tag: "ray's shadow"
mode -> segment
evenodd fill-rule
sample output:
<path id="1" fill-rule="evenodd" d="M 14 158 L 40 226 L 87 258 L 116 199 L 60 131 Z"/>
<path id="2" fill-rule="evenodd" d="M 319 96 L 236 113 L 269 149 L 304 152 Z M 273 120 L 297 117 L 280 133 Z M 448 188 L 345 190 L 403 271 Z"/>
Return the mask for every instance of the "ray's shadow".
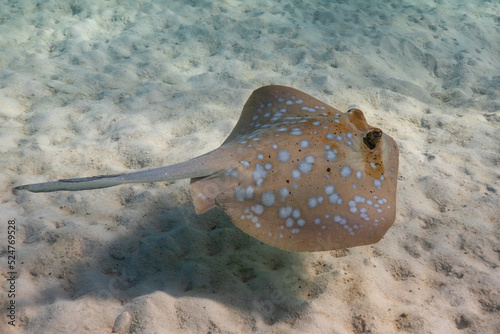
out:
<path id="1" fill-rule="evenodd" d="M 307 309 L 308 301 L 302 295 L 301 284 L 305 285 L 301 254 L 281 250 L 267 245 L 247 235 L 232 224 L 230 218 L 220 209 L 211 210 L 202 215 L 196 215 L 193 204 L 189 203 L 165 209 L 151 208 L 138 228 L 125 237 L 118 238 L 108 245 L 105 252 L 98 254 L 93 268 L 80 268 L 78 278 L 74 278 L 75 286 L 73 300 L 89 293 L 102 299 L 115 298 L 121 300 L 125 307 L 136 298 L 156 292 L 161 291 L 177 298 L 185 296 L 210 299 L 261 317 L 268 324 L 290 320 L 297 317 L 297 313 Z M 86 286 L 84 282 L 89 280 L 94 274 L 103 277 L 100 283 Z"/>

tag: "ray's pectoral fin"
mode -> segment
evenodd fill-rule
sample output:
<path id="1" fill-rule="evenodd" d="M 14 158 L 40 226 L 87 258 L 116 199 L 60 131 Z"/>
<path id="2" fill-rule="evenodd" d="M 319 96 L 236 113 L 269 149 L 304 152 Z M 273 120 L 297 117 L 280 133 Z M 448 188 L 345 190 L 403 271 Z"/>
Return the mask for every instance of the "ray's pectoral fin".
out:
<path id="1" fill-rule="evenodd" d="M 190 186 L 192 196 L 195 208 L 197 214 L 201 214 L 209 210 L 217 205 L 216 197 L 238 186 L 239 180 L 231 176 L 231 169 L 228 169 L 206 177 L 192 178 Z"/>

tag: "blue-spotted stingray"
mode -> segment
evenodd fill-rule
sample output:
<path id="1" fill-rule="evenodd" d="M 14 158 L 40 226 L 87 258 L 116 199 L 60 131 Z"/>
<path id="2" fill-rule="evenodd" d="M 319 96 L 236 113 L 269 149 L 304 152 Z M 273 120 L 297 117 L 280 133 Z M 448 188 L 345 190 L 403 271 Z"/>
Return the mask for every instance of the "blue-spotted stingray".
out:
<path id="1" fill-rule="evenodd" d="M 289 251 L 323 251 L 377 243 L 395 221 L 398 168 L 398 148 L 394 139 L 368 124 L 361 110 L 351 109 L 344 113 L 298 90 L 282 86 L 265 86 L 254 91 L 246 103 L 238 122 L 229 136 L 218 149 L 188 161 L 160 168 L 124 174 L 76 178 L 16 187 L 16 191 L 46 192 L 63 190 L 70 191 L 104 188 L 126 183 L 142 183 L 191 178 L 190 187 L 196 211 L 199 215 L 218 205 L 231 217 L 234 224 L 248 234 L 267 244 Z"/>

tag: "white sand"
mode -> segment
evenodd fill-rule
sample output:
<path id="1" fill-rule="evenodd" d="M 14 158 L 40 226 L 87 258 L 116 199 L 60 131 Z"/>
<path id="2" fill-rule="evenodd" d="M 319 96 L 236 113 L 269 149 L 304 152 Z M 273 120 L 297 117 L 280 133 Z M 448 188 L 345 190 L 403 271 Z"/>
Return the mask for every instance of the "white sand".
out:
<path id="1" fill-rule="evenodd" d="M 337 1 L 182 1 L 40 1 L 0 2 L 0 185 L 3 190 L 0 205 L 1 333 L 112 333 L 211 333 L 493 333 L 500 328 L 500 181 L 500 4 L 495 1 Z M 324 253 L 290 253 L 264 245 L 237 229 L 220 209 L 196 216 L 188 190 L 188 181 L 126 186 L 77 193 L 11 194 L 11 187 L 22 184 L 164 166 L 200 155 L 219 146 L 234 126 L 245 101 L 253 90 L 266 84 L 282 84 L 301 89 L 344 111 L 355 105 L 363 109 L 369 122 L 393 136 L 400 145 L 400 177 L 397 221 L 377 245 Z M 7 219 L 16 219 L 16 328 L 7 324 Z"/>

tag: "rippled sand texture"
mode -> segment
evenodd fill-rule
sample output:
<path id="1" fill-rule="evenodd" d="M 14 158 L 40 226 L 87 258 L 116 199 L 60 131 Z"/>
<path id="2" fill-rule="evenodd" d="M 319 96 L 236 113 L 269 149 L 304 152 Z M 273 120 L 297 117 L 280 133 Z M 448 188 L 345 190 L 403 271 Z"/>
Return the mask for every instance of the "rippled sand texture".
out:
<path id="1" fill-rule="evenodd" d="M 20 1 L 0 3 L 0 185 L 3 190 L 0 203 L 1 333 L 181 333 L 492 333 L 500 327 L 500 232 L 499 228 L 500 98 L 500 5 L 494 1 L 125 1 Z M 379 244 L 332 252 L 290 253 L 267 246 L 238 230 L 221 210 L 213 210 L 197 217 L 188 190 L 188 182 L 141 184 L 78 193 L 12 194 L 10 188 L 21 184 L 158 167 L 190 159 L 218 147 L 234 126 L 246 99 L 255 88 L 272 83 L 296 87 L 341 110 L 357 107 L 363 110 L 370 124 L 381 128 L 397 140 L 401 152 L 397 221 Z M 7 324 L 7 219 L 17 220 L 16 328 Z"/>

